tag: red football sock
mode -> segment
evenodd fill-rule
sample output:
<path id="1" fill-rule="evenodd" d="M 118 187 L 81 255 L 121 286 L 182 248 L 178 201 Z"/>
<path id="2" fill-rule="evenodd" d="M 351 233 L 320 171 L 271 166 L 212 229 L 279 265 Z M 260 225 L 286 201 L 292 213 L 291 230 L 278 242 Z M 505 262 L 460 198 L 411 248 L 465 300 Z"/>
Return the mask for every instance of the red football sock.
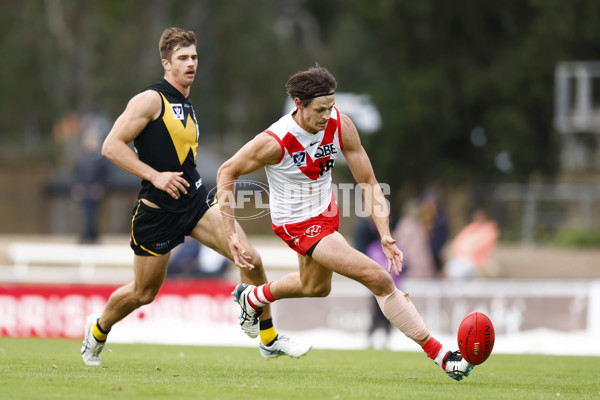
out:
<path id="1" fill-rule="evenodd" d="M 443 347 L 441 343 L 436 340 L 435 338 L 431 337 L 422 347 L 422 348 L 430 359 L 435 359 L 442 347 Z"/>
<path id="2" fill-rule="evenodd" d="M 259 309 L 277 300 L 273 295 L 272 296 L 270 289 L 271 282 L 268 283 L 257 287 L 248 295 L 248 301 L 251 306 L 255 309 Z"/>
<path id="3" fill-rule="evenodd" d="M 432 336 L 422 347 L 428 357 L 434 360 L 436 364 L 442 368 L 446 368 L 443 364 L 443 360 L 447 352 L 444 348 L 442 344 L 434 338 Z"/>

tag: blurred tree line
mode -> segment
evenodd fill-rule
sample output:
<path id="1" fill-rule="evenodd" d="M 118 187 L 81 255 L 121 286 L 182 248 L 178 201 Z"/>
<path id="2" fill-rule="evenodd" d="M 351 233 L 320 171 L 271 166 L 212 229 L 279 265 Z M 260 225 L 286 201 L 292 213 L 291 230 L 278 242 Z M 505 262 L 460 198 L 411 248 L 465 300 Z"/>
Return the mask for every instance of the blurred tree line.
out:
<path id="1" fill-rule="evenodd" d="M 114 121 L 132 96 L 163 76 L 156 44 L 163 29 L 172 25 L 194 30 L 198 37 L 199 70 L 191 95 L 204 139 L 228 155 L 283 114 L 284 84 L 289 75 L 318 63 L 328 68 L 338 79 L 339 91 L 369 94 L 382 115 L 383 125 L 379 132 L 362 136 L 380 180 L 397 186 L 403 183 L 525 181 L 533 175 L 550 179 L 558 172 L 558 135 L 552 127 L 554 67 L 562 60 L 597 60 L 600 56 L 600 2 L 593 0 L 504 0 L 500 1 L 390 0 L 257 0 L 253 1 L 179 0 L 34 0 L 23 2 L 3 1 L 0 17 L 0 48 L 5 57 L 0 66 L 0 143 L 52 144 L 52 129 L 57 120 L 73 111 L 102 110 Z"/>

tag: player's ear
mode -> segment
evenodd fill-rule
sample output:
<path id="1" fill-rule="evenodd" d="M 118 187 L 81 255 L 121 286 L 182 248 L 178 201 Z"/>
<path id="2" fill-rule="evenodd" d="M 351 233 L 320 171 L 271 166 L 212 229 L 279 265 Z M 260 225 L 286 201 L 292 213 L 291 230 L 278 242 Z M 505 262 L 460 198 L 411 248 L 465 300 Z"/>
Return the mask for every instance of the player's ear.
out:
<path id="1" fill-rule="evenodd" d="M 302 108 L 302 102 L 300 98 L 296 97 L 294 99 L 294 103 L 297 109 L 298 107 L 298 109 Z"/>

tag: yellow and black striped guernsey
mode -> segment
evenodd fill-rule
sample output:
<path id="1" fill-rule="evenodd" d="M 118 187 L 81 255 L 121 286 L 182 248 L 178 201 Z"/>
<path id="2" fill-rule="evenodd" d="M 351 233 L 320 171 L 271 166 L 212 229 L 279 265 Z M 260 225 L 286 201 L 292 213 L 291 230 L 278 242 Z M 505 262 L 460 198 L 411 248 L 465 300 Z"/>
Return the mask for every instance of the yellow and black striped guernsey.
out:
<path id="1" fill-rule="evenodd" d="M 187 189 L 187 195 L 181 195 L 176 201 L 168 193 L 155 187 L 148 180 L 143 180 L 139 198 L 145 198 L 158 205 L 161 209 L 172 212 L 184 212 L 192 205 L 201 183 L 200 176 L 196 168 L 196 158 L 199 135 L 196 118 L 190 99 L 186 98 L 165 79 L 161 79 L 159 82 L 145 89 L 158 91 L 162 99 L 162 110 L 160 116 L 155 120 L 150 122 L 134 140 L 134 145 L 140 160 L 160 172 L 183 172 L 183 177 L 190 185 Z"/>

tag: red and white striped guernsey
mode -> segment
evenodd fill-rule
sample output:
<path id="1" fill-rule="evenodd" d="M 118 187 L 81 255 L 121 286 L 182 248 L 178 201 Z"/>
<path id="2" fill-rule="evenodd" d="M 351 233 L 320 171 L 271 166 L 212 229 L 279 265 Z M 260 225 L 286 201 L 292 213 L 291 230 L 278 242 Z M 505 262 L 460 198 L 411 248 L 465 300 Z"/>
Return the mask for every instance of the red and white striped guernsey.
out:
<path id="1" fill-rule="evenodd" d="M 331 170 L 343 147 L 341 136 L 341 121 L 339 111 L 334 107 L 329 121 L 325 129 L 314 134 L 308 132 L 301 128 L 292 117 L 295 110 L 285 115 L 265 131 L 278 140 L 282 148 L 282 155 L 276 164 L 265 166 L 266 173 L 269 185 L 271 219 L 274 225 L 281 225 L 300 222 L 319 215 L 326 210 L 332 199 L 331 176 Z"/>

